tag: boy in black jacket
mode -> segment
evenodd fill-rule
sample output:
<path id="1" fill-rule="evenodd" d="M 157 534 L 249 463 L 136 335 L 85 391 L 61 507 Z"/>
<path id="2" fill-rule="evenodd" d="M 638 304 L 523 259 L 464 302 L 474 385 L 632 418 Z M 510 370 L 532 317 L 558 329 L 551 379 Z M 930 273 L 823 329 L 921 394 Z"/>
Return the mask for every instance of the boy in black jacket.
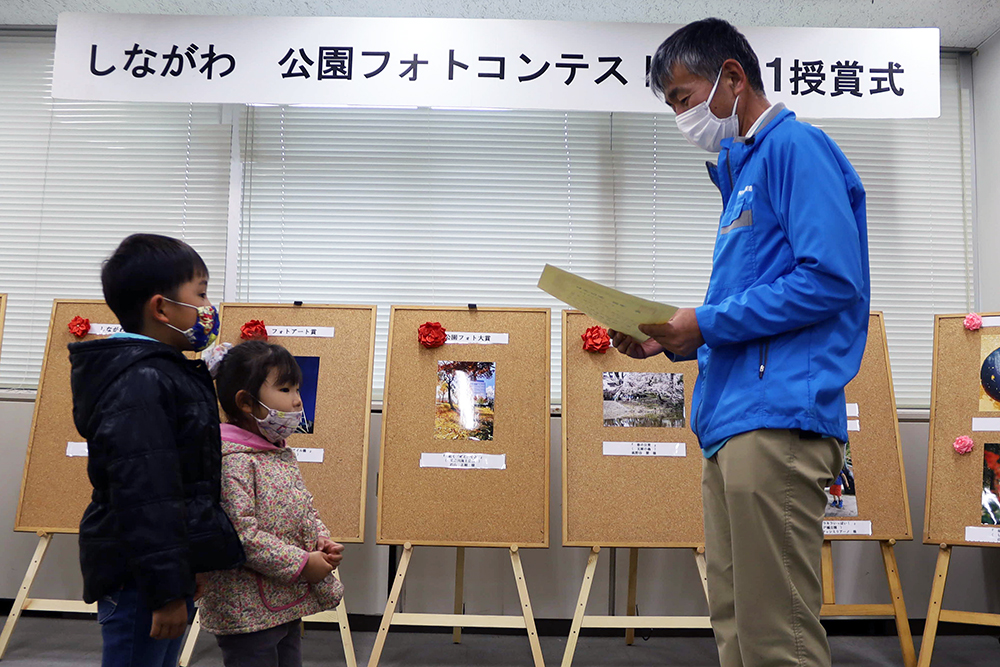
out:
<path id="1" fill-rule="evenodd" d="M 188 360 L 181 351 L 204 349 L 218 334 L 218 315 L 206 298 L 208 271 L 201 257 L 186 243 L 158 235 L 136 234 L 125 239 L 105 263 L 101 274 L 105 299 L 125 330 L 109 338 L 70 344 L 75 426 L 88 442 L 88 474 L 95 491 L 80 524 L 80 555 L 86 602 L 98 601 L 98 619 L 103 630 L 103 667 L 175 667 L 182 637 L 193 607 L 198 573 L 236 567 L 245 559 L 239 539 L 219 503 L 221 490 L 221 444 L 215 387 L 203 362 Z"/>

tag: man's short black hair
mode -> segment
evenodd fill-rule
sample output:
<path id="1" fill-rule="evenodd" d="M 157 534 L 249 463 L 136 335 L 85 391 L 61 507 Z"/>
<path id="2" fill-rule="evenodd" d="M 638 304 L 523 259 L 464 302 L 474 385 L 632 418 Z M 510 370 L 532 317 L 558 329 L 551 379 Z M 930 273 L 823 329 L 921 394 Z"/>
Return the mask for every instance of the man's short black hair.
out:
<path id="1" fill-rule="evenodd" d="M 203 260 L 193 248 L 182 241 L 164 236 L 152 234 L 133 234 L 122 241 L 113 254 L 104 263 L 101 274 L 102 285 L 105 301 L 114 313 L 125 331 L 136 333 L 141 331 L 143 324 L 143 310 L 147 301 L 157 293 L 174 299 L 181 285 L 201 275 L 208 277 L 208 270 Z"/>
<path id="2" fill-rule="evenodd" d="M 763 92 L 763 87 L 758 58 L 743 34 L 728 22 L 717 18 L 708 18 L 685 25 L 671 35 L 659 46 L 650 63 L 648 82 L 653 92 L 663 99 L 667 87 L 672 79 L 674 65 L 681 64 L 691 73 L 713 82 L 721 71 L 724 62 L 731 58 L 740 63 L 747 77 L 749 84 L 754 91 Z"/>

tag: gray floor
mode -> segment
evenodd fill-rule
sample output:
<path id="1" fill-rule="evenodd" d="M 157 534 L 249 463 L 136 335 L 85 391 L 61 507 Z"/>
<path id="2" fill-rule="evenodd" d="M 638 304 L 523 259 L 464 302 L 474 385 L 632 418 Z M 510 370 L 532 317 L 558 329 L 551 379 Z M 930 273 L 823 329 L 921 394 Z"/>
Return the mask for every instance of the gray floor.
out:
<path id="1" fill-rule="evenodd" d="M 509 635 L 500 636 L 466 633 L 460 646 L 452 644 L 450 635 L 391 631 L 379 664 L 386 666 L 441 667 L 476 665 L 501 667 L 531 664 L 531 656 L 526 637 Z M 100 665 L 100 638 L 97 624 L 94 620 L 27 617 L 19 621 L 2 665 L 23 667 Z M 575 667 L 623 667 L 637 665 L 691 667 L 712 667 L 718 664 L 713 640 L 708 638 L 653 638 L 647 641 L 637 638 L 635 645 L 628 647 L 621 638 L 585 637 L 580 640 L 574 662 Z M 1000 663 L 1000 644 L 994 636 L 938 636 L 934 653 L 933 667 L 997 667 Z M 898 666 L 902 664 L 898 641 L 893 637 L 831 637 L 835 667 L 869 667 Z M 309 629 L 304 639 L 304 665 L 308 667 L 345 664 L 339 633 L 331 629 Z M 191 663 L 193 667 L 221 666 L 221 655 L 212 637 L 204 633 L 199 638 Z M 565 647 L 565 638 L 541 637 L 545 664 L 560 665 Z M 366 666 L 374 641 L 374 633 L 356 632 L 354 636 L 357 663 Z"/>

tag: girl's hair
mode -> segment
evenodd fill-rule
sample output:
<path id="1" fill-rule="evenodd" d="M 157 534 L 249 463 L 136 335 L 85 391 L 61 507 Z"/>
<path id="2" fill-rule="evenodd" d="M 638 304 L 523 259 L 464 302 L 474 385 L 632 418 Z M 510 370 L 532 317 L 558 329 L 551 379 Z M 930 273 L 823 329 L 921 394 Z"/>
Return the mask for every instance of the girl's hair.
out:
<path id="1" fill-rule="evenodd" d="M 257 340 L 250 340 L 235 346 L 224 356 L 217 369 L 216 380 L 217 391 L 220 403 L 230 423 L 238 425 L 246 422 L 247 418 L 237 403 L 237 394 L 243 389 L 259 401 L 259 390 L 267 379 L 272 369 L 278 369 L 277 383 L 282 384 L 287 383 L 297 385 L 301 383 L 302 373 L 295 359 L 288 350 L 281 346 Z"/>

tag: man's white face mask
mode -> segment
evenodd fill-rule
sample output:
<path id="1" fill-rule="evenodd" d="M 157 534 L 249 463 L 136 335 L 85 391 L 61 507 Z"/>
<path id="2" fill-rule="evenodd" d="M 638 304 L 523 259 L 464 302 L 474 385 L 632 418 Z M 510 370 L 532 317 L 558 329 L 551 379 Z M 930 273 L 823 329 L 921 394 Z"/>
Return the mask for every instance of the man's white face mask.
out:
<path id="1" fill-rule="evenodd" d="M 676 116 L 676 124 L 681 133 L 691 144 L 710 152 L 719 152 L 722 139 L 737 137 L 739 132 L 739 120 L 736 114 L 736 109 L 739 97 L 735 100 L 731 115 L 723 120 L 713 114 L 709 106 L 718 87 L 722 74 L 721 69 L 707 100 Z"/>

